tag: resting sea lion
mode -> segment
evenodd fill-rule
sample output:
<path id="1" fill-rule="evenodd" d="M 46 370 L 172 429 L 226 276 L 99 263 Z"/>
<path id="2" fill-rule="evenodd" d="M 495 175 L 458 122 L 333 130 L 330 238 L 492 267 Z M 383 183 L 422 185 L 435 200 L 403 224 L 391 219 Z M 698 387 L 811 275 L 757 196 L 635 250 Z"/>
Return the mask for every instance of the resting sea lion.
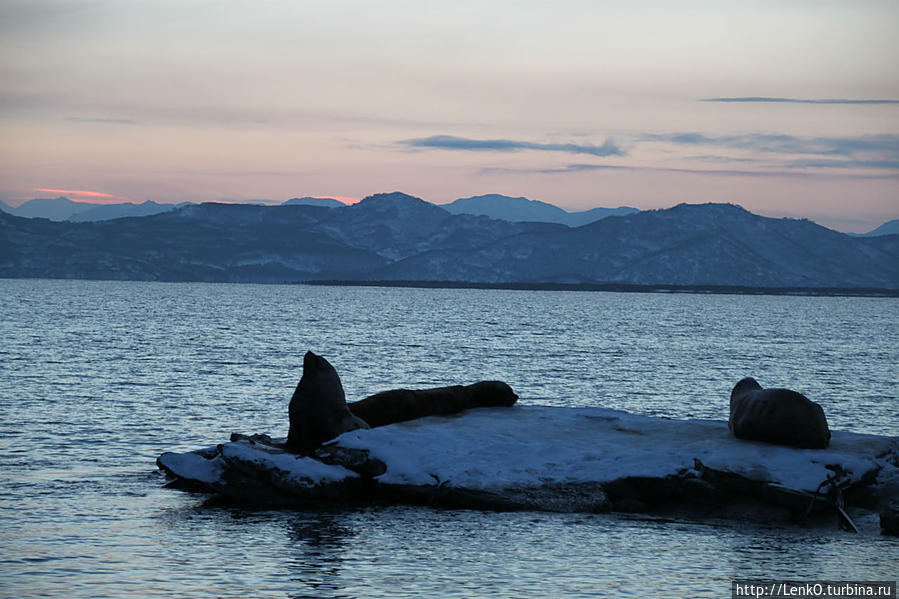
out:
<path id="1" fill-rule="evenodd" d="M 288 449 L 300 452 L 308 452 L 345 432 L 361 428 L 369 428 L 368 425 L 349 411 L 340 379 L 334 367 L 324 358 L 309 351 L 304 356 L 303 373 L 289 404 L 289 430 L 286 444 Z"/>
<path id="2" fill-rule="evenodd" d="M 513 405 L 519 399 L 509 385 L 500 381 L 482 381 L 467 386 L 457 385 L 453 386 L 420 390 L 400 389 L 381 392 L 356 402 L 349 403 L 350 412 L 361 418 L 372 428 L 433 415 L 446 415 L 477 407 L 504 407 Z"/>
<path id="3" fill-rule="evenodd" d="M 737 438 L 757 440 L 775 444 L 786 445 L 802 448 L 827 448 L 831 436 L 823 410 L 820 405 L 811 401 L 800 393 L 786 389 L 763 389 L 754 378 L 748 377 L 738 382 L 731 393 L 729 427 Z"/>

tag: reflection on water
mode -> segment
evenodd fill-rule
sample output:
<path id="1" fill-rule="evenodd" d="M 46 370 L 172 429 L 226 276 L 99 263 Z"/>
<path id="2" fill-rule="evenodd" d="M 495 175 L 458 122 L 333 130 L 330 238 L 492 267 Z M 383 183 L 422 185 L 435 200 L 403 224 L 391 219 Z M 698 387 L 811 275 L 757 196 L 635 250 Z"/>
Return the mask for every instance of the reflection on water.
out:
<path id="1" fill-rule="evenodd" d="M 524 403 L 569 406 L 599 405 L 673 417 L 723 418 L 731 385 L 749 373 L 765 384 L 791 384 L 823 404 L 833 428 L 891 435 L 899 428 L 897 362 L 899 303 L 896 299 L 706 296 L 470 290 L 437 290 L 0 280 L 0 574 L 0 595 L 38 597 L 588 597 L 727 597 L 733 577 L 891 579 L 899 558 L 899 540 L 875 535 L 739 524 L 682 522 L 624 516 L 439 511 L 416 507 L 324 512 L 250 511 L 206 504 L 203 497 L 167 489 L 153 462 L 162 451 L 185 451 L 221 442 L 233 432 L 287 434 L 286 408 L 306 349 L 315 349 L 337 366 L 351 400 L 388 387 L 441 385 L 494 377 L 510 381 Z M 862 522 L 862 531 L 877 531 L 877 521 Z"/>
<path id="2" fill-rule="evenodd" d="M 354 530 L 343 523 L 341 513 L 323 512 L 310 514 L 298 514 L 288 518 L 286 523 L 290 531 L 288 542 L 292 550 L 287 563 L 291 581 L 296 583 L 297 591 L 290 596 L 299 598 L 326 597 L 344 598 L 352 595 L 342 594 L 345 585 L 344 578 L 353 577 L 353 571 L 346 572 L 345 556 L 347 552 L 346 547 L 355 534 Z"/>

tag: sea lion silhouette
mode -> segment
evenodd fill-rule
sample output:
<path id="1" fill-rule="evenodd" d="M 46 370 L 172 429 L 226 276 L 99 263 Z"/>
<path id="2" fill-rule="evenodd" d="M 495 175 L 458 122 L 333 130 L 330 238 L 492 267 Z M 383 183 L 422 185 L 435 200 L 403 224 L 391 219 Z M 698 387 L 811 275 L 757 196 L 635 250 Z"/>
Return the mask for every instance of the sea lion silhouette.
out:
<path id="1" fill-rule="evenodd" d="M 381 392 L 349 404 L 350 411 L 361 418 L 372 428 L 433 415 L 446 415 L 477 407 L 500 407 L 511 406 L 517 401 L 518 397 L 509 385 L 500 381 L 482 381 L 469 385 L 459 385 L 426 389 L 398 389 Z"/>
<path id="2" fill-rule="evenodd" d="M 323 357 L 308 350 L 304 357 L 303 373 L 289 404 L 289 430 L 286 444 L 288 449 L 299 452 L 308 452 L 345 432 L 362 428 L 369 428 L 365 422 L 351 413 L 347 406 L 343 388 L 335 368 Z"/>
<path id="3" fill-rule="evenodd" d="M 786 389 L 764 389 L 754 378 L 748 377 L 739 381 L 732 390 L 730 401 L 730 415 L 728 426 L 737 438 L 756 440 L 776 444 L 805 448 L 827 448 L 831 435 L 822 407 L 800 393 Z"/>

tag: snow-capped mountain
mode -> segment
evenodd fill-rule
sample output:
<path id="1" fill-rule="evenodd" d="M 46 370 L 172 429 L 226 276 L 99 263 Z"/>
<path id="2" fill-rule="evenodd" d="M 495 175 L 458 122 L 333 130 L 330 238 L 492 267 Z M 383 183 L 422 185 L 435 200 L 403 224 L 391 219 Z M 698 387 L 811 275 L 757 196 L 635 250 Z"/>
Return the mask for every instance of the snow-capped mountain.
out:
<path id="1" fill-rule="evenodd" d="M 87 210 L 78 212 L 66 219 L 73 222 L 92 222 L 131 217 L 148 216 L 172 210 L 188 204 L 184 203 L 178 205 L 168 204 L 161 204 L 151 201 L 146 201 L 140 204 L 130 203 L 124 203 L 104 205 L 98 205 Z"/>
<path id="2" fill-rule="evenodd" d="M 467 214 L 488 216 L 492 218 L 513 222 L 548 222 L 562 224 L 572 227 L 581 226 L 608 216 L 631 214 L 639 210 L 629 207 L 607 208 L 595 208 L 587 211 L 569 212 L 549 203 L 520 197 L 512 197 L 496 194 L 483 195 L 457 199 L 453 202 L 439 206 L 454 214 Z"/>
<path id="3" fill-rule="evenodd" d="M 899 219 L 895 219 L 886 222 L 869 232 L 863 234 L 860 236 L 870 237 L 899 234 Z"/>
<path id="4" fill-rule="evenodd" d="M 56 221 L 63 221 L 79 213 L 104 206 L 100 204 L 77 202 L 62 196 L 56 198 L 38 198 L 27 201 L 16 207 L 4 205 L 4 212 L 26 218 L 45 218 Z"/>
<path id="5" fill-rule="evenodd" d="M 730 204 L 681 205 L 673 208 L 606 218 L 579 228 L 512 236 L 482 247 L 462 252 L 432 252 L 389 265 L 371 278 L 430 280 L 464 280 L 488 282 L 620 283 L 646 285 L 679 285 L 773 287 L 899 287 L 899 265 L 896 238 L 854 238 L 804 220 L 765 218 Z"/>
<path id="6" fill-rule="evenodd" d="M 292 198 L 282 203 L 281 205 L 309 205 L 334 208 L 339 207 L 345 207 L 344 203 L 332 198 L 320 197 L 307 197 Z"/>
<path id="7" fill-rule="evenodd" d="M 317 280 L 378 281 L 428 281 L 474 283 L 687 285 L 769 288 L 899 288 L 899 235 L 852 237 L 803 220 L 760 217 L 732 204 L 680 205 L 672 208 L 608 217 L 580 227 L 541 222 L 510 222 L 466 214 L 455 214 L 417 198 L 399 192 L 369 196 L 357 204 L 336 209 L 309 205 L 272 206 L 217 204 L 191 205 L 152 216 L 83 223 L 26 219 L 0 213 L 0 277 L 38 277 L 255 282 L 287 282 Z"/>
<path id="8" fill-rule="evenodd" d="M 77 202 L 61 196 L 57 198 L 40 198 L 27 201 L 17 207 L 3 205 L 3 210 L 10 214 L 26 218 L 44 218 L 55 221 L 92 222 L 126 217 L 147 216 L 171 210 L 187 204 L 161 204 L 151 201 L 146 201 L 140 204 L 132 203 L 101 204 L 97 203 Z"/>

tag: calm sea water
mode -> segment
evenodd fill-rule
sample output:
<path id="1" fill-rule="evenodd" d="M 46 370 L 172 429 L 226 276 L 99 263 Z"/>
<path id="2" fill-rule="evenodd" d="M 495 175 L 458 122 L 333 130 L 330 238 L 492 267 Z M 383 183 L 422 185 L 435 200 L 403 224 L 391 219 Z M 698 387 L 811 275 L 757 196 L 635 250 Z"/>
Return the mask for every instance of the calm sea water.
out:
<path id="1" fill-rule="evenodd" d="M 739 378 L 752 374 L 765 386 L 790 386 L 822 404 L 832 428 L 895 435 L 899 429 L 899 299 L 888 299 L 226 285 L 24 280 L 0 280 L 0 595 L 89 597 L 148 596 L 210 597 L 726 597 L 733 577 L 895 580 L 899 541 L 882 536 L 728 523 L 677 522 L 618 515 L 510 514 L 406 508 L 328 511 L 252 511 L 204 506 L 203 497 L 167 489 L 154 461 L 164 451 L 188 450 L 225 441 L 231 432 L 287 434 L 287 405 L 308 348 L 324 355 L 337 367 L 350 400 L 387 388 L 455 384 L 496 377 L 510 383 L 525 403 L 564 406 L 606 406 L 654 415 L 726 419 L 730 389 Z M 876 519 L 861 525 L 876 531 Z"/>

